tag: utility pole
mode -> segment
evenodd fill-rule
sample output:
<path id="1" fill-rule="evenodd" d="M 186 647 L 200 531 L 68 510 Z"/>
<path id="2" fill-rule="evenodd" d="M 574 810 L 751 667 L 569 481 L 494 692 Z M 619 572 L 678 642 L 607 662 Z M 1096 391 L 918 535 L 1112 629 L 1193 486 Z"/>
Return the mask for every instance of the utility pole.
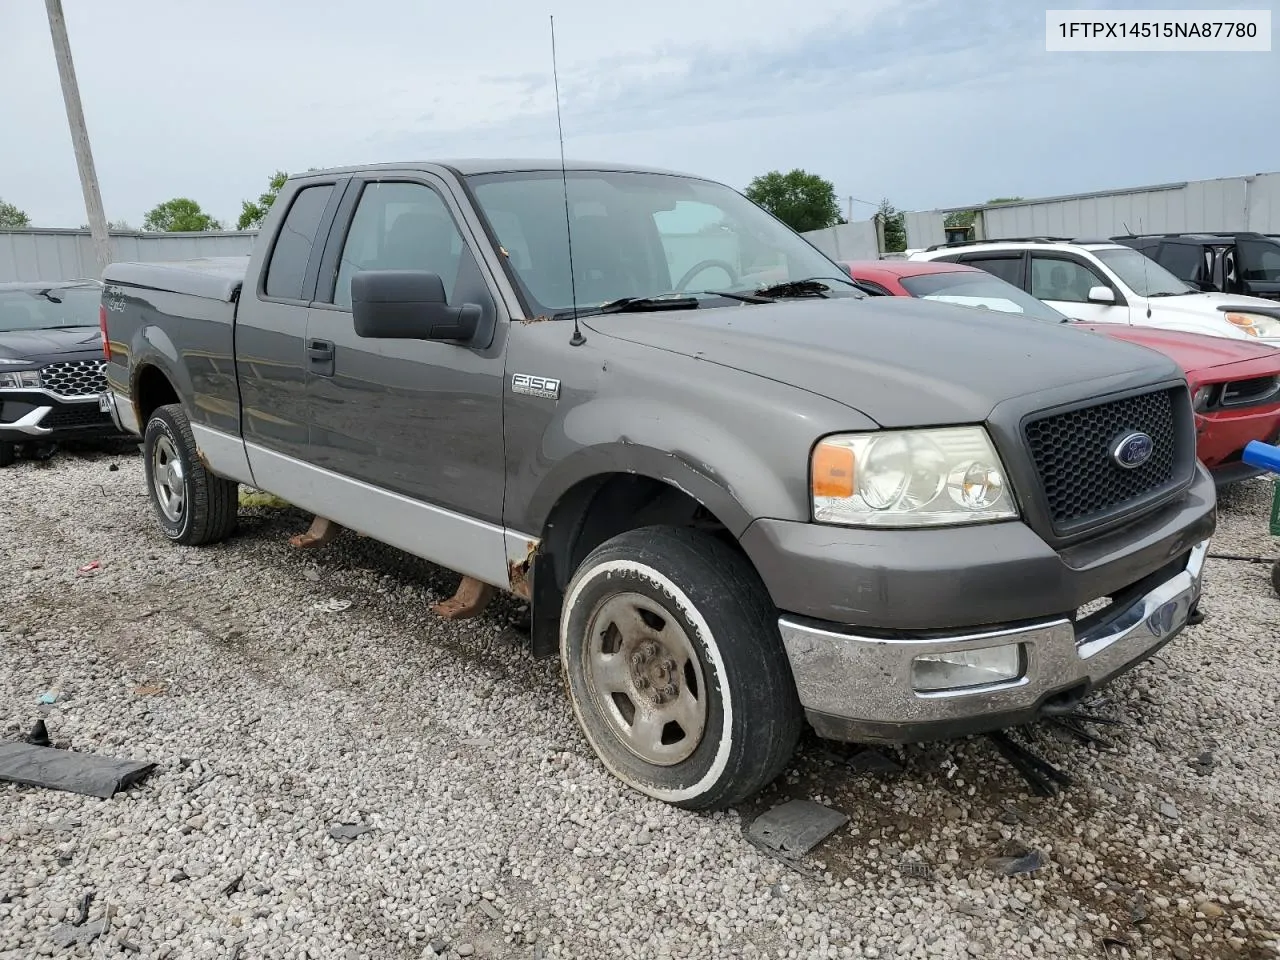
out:
<path id="1" fill-rule="evenodd" d="M 88 217 L 99 279 L 110 261 L 110 253 L 108 229 L 90 147 L 89 138 L 81 104 L 61 0 L 46 0 L 46 6 L 63 95 Z"/>

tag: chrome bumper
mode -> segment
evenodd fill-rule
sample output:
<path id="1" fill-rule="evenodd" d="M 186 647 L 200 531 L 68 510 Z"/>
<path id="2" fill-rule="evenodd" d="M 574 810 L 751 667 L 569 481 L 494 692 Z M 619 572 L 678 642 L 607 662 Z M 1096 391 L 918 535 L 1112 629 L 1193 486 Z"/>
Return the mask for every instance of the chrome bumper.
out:
<path id="1" fill-rule="evenodd" d="M 113 391 L 109 390 L 98 395 L 98 404 L 100 411 L 107 413 L 115 427 L 120 431 L 137 435 L 139 431 L 132 404 L 129 399 Z"/>
<path id="2" fill-rule="evenodd" d="M 783 616 L 779 625 L 801 701 L 818 734 L 836 739 L 899 742 L 947 738 L 1028 721 L 1059 695 L 1073 702 L 1156 651 L 1183 630 L 1200 597 L 1203 565 L 1210 541 L 1204 540 L 1191 550 L 1186 567 L 1159 585 L 1119 609 L 1109 608 L 1104 616 L 1077 635 L 1075 623 L 1065 618 L 1018 628 L 922 639 L 869 637 L 831 631 Z M 920 655 L 991 647 L 1006 644 L 1021 644 L 1021 676 L 981 686 L 924 692 L 912 688 L 912 663 Z"/>

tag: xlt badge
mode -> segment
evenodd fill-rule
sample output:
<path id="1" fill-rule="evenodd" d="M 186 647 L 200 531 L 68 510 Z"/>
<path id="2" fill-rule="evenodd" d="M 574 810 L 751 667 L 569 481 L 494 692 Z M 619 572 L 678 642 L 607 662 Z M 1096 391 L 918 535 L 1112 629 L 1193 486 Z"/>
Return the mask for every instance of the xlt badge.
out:
<path id="1" fill-rule="evenodd" d="M 521 394 L 550 399 L 558 399 L 560 387 L 560 380 L 527 374 L 516 373 L 512 377 L 512 389 L 513 393 Z"/>

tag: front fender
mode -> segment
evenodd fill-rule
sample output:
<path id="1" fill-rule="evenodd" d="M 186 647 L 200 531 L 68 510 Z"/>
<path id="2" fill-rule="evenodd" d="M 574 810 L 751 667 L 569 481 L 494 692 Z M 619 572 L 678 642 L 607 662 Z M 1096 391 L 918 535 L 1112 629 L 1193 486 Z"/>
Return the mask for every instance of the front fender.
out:
<path id="1" fill-rule="evenodd" d="M 582 481 L 600 475 L 622 473 L 642 475 L 678 488 L 709 509 L 736 538 L 758 517 L 798 520 L 808 519 L 808 448 L 814 438 L 791 441 L 792 451 L 781 450 L 757 436 L 757 448 L 716 421 L 667 404 L 620 399 L 597 399 L 570 410 L 560 423 L 560 435 L 543 446 L 555 465 L 543 476 L 530 501 L 526 519 L 539 531 L 560 495 Z"/>

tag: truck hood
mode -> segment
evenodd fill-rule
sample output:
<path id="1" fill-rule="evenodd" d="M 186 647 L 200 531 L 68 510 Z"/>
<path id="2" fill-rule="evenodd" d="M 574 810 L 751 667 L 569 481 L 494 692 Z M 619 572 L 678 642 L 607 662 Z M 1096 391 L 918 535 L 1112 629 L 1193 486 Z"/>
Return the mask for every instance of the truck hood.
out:
<path id="1" fill-rule="evenodd" d="M 83 353 L 97 347 L 101 353 L 101 334 L 96 325 L 64 329 L 42 330 L 0 331 L 0 358 L 38 362 L 68 354 Z"/>
<path id="2" fill-rule="evenodd" d="M 742 371 L 812 392 L 853 408 L 886 428 L 983 422 L 998 403 L 1023 395 L 1074 387 L 1084 398 L 1108 388 L 1181 377 L 1176 365 L 1153 351 L 1075 330 L 1072 324 L 1031 323 L 1021 316 L 914 299 L 885 297 L 869 299 L 796 300 L 770 304 L 589 317 L 584 323 L 595 332 Z"/>
<path id="3" fill-rule="evenodd" d="M 1158 328 L 1114 323 L 1075 323 L 1075 327 L 1156 350 L 1171 358 L 1188 374 L 1205 372 L 1233 364 L 1251 360 L 1271 361 L 1280 372 L 1280 350 L 1247 337 L 1239 339 Z"/>

